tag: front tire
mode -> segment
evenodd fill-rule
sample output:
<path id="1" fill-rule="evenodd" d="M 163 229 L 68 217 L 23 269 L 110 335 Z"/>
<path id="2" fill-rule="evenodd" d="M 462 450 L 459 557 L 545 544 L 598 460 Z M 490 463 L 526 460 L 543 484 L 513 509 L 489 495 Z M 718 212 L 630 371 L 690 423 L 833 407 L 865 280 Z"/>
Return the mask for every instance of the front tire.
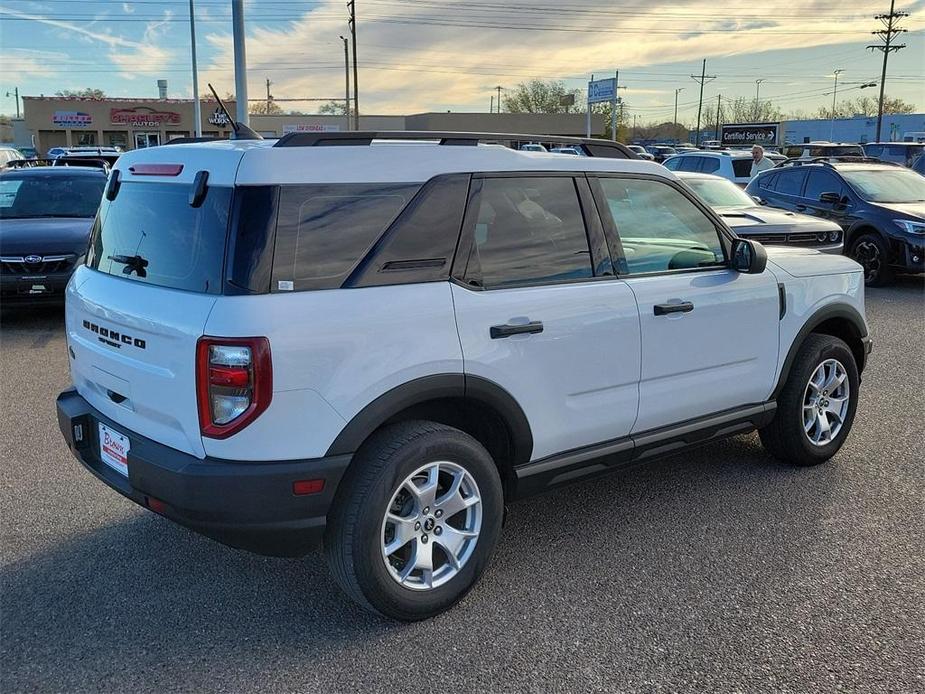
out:
<path id="1" fill-rule="evenodd" d="M 333 577 L 342 589 L 361 606 L 397 620 L 414 621 L 432 617 L 454 606 L 472 587 L 487 566 L 499 537 L 503 515 L 503 490 L 496 465 L 484 447 L 472 437 L 452 427 L 425 421 L 408 421 L 386 426 L 364 443 L 342 481 L 329 516 L 325 540 L 325 549 Z"/>
<path id="2" fill-rule="evenodd" d="M 799 348 L 786 382 L 777 400 L 777 410 L 773 421 L 759 432 L 762 443 L 768 452 L 782 461 L 801 466 L 817 465 L 831 458 L 842 446 L 850 431 L 856 411 L 860 380 L 853 353 L 845 342 L 833 336 L 811 333 Z"/>
<path id="3" fill-rule="evenodd" d="M 879 234 L 865 233 L 855 239 L 851 244 L 850 257 L 864 267 L 865 285 L 871 287 L 884 286 L 892 283 L 894 278 L 892 269 L 890 265 L 889 248 Z"/>

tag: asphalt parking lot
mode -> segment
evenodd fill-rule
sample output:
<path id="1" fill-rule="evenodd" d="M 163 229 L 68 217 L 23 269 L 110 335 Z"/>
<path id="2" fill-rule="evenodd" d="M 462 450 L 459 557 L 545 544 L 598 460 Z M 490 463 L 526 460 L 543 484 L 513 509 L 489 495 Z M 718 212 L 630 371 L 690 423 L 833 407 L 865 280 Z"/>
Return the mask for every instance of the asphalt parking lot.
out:
<path id="1" fill-rule="evenodd" d="M 925 282 L 903 277 L 895 288 L 868 290 L 868 314 L 876 347 L 864 379 L 856 424 L 847 444 L 831 463 L 812 469 L 783 468 L 764 453 L 755 436 L 738 437 L 685 455 L 513 505 L 494 563 L 476 589 L 457 608 L 431 621 L 402 626 L 367 614 L 337 592 L 319 553 L 300 560 L 264 558 L 223 547 L 137 507 L 97 482 L 69 456 L 56 426 L 53 398 L 69 383 L 60 310 L 5 314 L 0 331 L 2 422 L 2 587 L 0 689 L 4 691 L 288 691 L 318 692 L 579 691 L 908 692 L 925 690 L 925 472 L 923 464 L 925 397 Z"/>

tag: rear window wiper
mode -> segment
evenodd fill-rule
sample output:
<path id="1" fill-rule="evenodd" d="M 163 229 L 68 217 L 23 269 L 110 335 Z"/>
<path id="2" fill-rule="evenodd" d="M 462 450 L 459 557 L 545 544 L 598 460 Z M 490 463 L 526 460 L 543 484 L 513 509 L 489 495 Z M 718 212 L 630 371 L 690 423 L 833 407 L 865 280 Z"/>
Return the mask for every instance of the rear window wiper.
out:
<path id="1" fill-rule="evenodd" d="M 134 271 L 140 279 L 147 276 L 146 268 L 150 262 L 139 255 L 130 256 L 126 255 L 111 255 L 107 258 L 113 261 L 125 265 L 123 269 L 123 274 L 129 275 Z"/>

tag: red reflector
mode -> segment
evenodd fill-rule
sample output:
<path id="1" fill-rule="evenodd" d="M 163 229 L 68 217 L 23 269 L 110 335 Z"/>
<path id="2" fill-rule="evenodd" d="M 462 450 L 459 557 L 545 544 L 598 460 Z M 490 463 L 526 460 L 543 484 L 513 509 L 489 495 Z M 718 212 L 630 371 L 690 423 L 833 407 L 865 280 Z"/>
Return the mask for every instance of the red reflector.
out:
<path id="1" fill-rule="evenodd" d="M 162 501 L 152 497 L 147 497 L 147 503 L 149 508 L 153 511 L 159 514 L 163 515 L 166 511 L 166 504 Z"/>
<path id="2" fill-rule="evenodd" d="M 305 495 L 317 493 L 323 491 L 325 480 L 323 479 L 315 479 L 311 480 L 302 480 L 293 482 L 293 493 L 296 495 Z"/>
<path id="3" fill-rule="evenodd" d="M 129 167 L 129 171 L 135 175 L 170 176 L 176 176 L 180 174 L 183 169 L 183 164 L 136 164 Z"/>
<path id="4" fill-rule="evenodd" d="M 210 365 L 209 370 L 209 380 L 211 385 L 224 386 L 239 388 L 246 388 L 249 384 L 249 370 L 245 367 L 220 366 Z"/>

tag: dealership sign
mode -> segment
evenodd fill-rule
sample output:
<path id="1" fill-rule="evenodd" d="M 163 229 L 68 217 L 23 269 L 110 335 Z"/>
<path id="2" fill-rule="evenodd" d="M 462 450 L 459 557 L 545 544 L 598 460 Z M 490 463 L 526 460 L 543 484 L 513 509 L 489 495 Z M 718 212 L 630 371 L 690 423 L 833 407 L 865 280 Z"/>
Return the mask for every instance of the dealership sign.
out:
<path id="1" fill-rule="evenodd" d="M 310 124 L 295 124 L 293 125 L 284 125 L 283 130 L 284 134 L 295 132 L 340 132 L 340 125 Z"/>
<path id="2" fill-rule="evenodd" d="M 138 107 L 126 109 L 110 109 L 110 122 L 115 125 L 126 125 L 136 127 L 159 127 L 165 124 L 179 124 L 181 120 L 181 114 L 174 112 L 160 111 L 146 107 Z"/>
<path id="3" fill-rule="evenodd" d="M 610 78 L 588 82 L 588 103 L 591 104 L 605 102 L 612 102 L 616 100 L 616 78 Z"/>
<path id="4" fill-rule="evenodd" d="M 726 124 L 722 125 L 721 142 L 723 146 L 777 145 L 780 128 L 780 123 L 774 123 Z"/>
<path id="5" fill-rule="evenodd" d="M 60 127 L 89 127 L 92 123 L 92 116 L 86 113 L 75 111 L 54 111 L 52 118 L 53 124 Z"/>

